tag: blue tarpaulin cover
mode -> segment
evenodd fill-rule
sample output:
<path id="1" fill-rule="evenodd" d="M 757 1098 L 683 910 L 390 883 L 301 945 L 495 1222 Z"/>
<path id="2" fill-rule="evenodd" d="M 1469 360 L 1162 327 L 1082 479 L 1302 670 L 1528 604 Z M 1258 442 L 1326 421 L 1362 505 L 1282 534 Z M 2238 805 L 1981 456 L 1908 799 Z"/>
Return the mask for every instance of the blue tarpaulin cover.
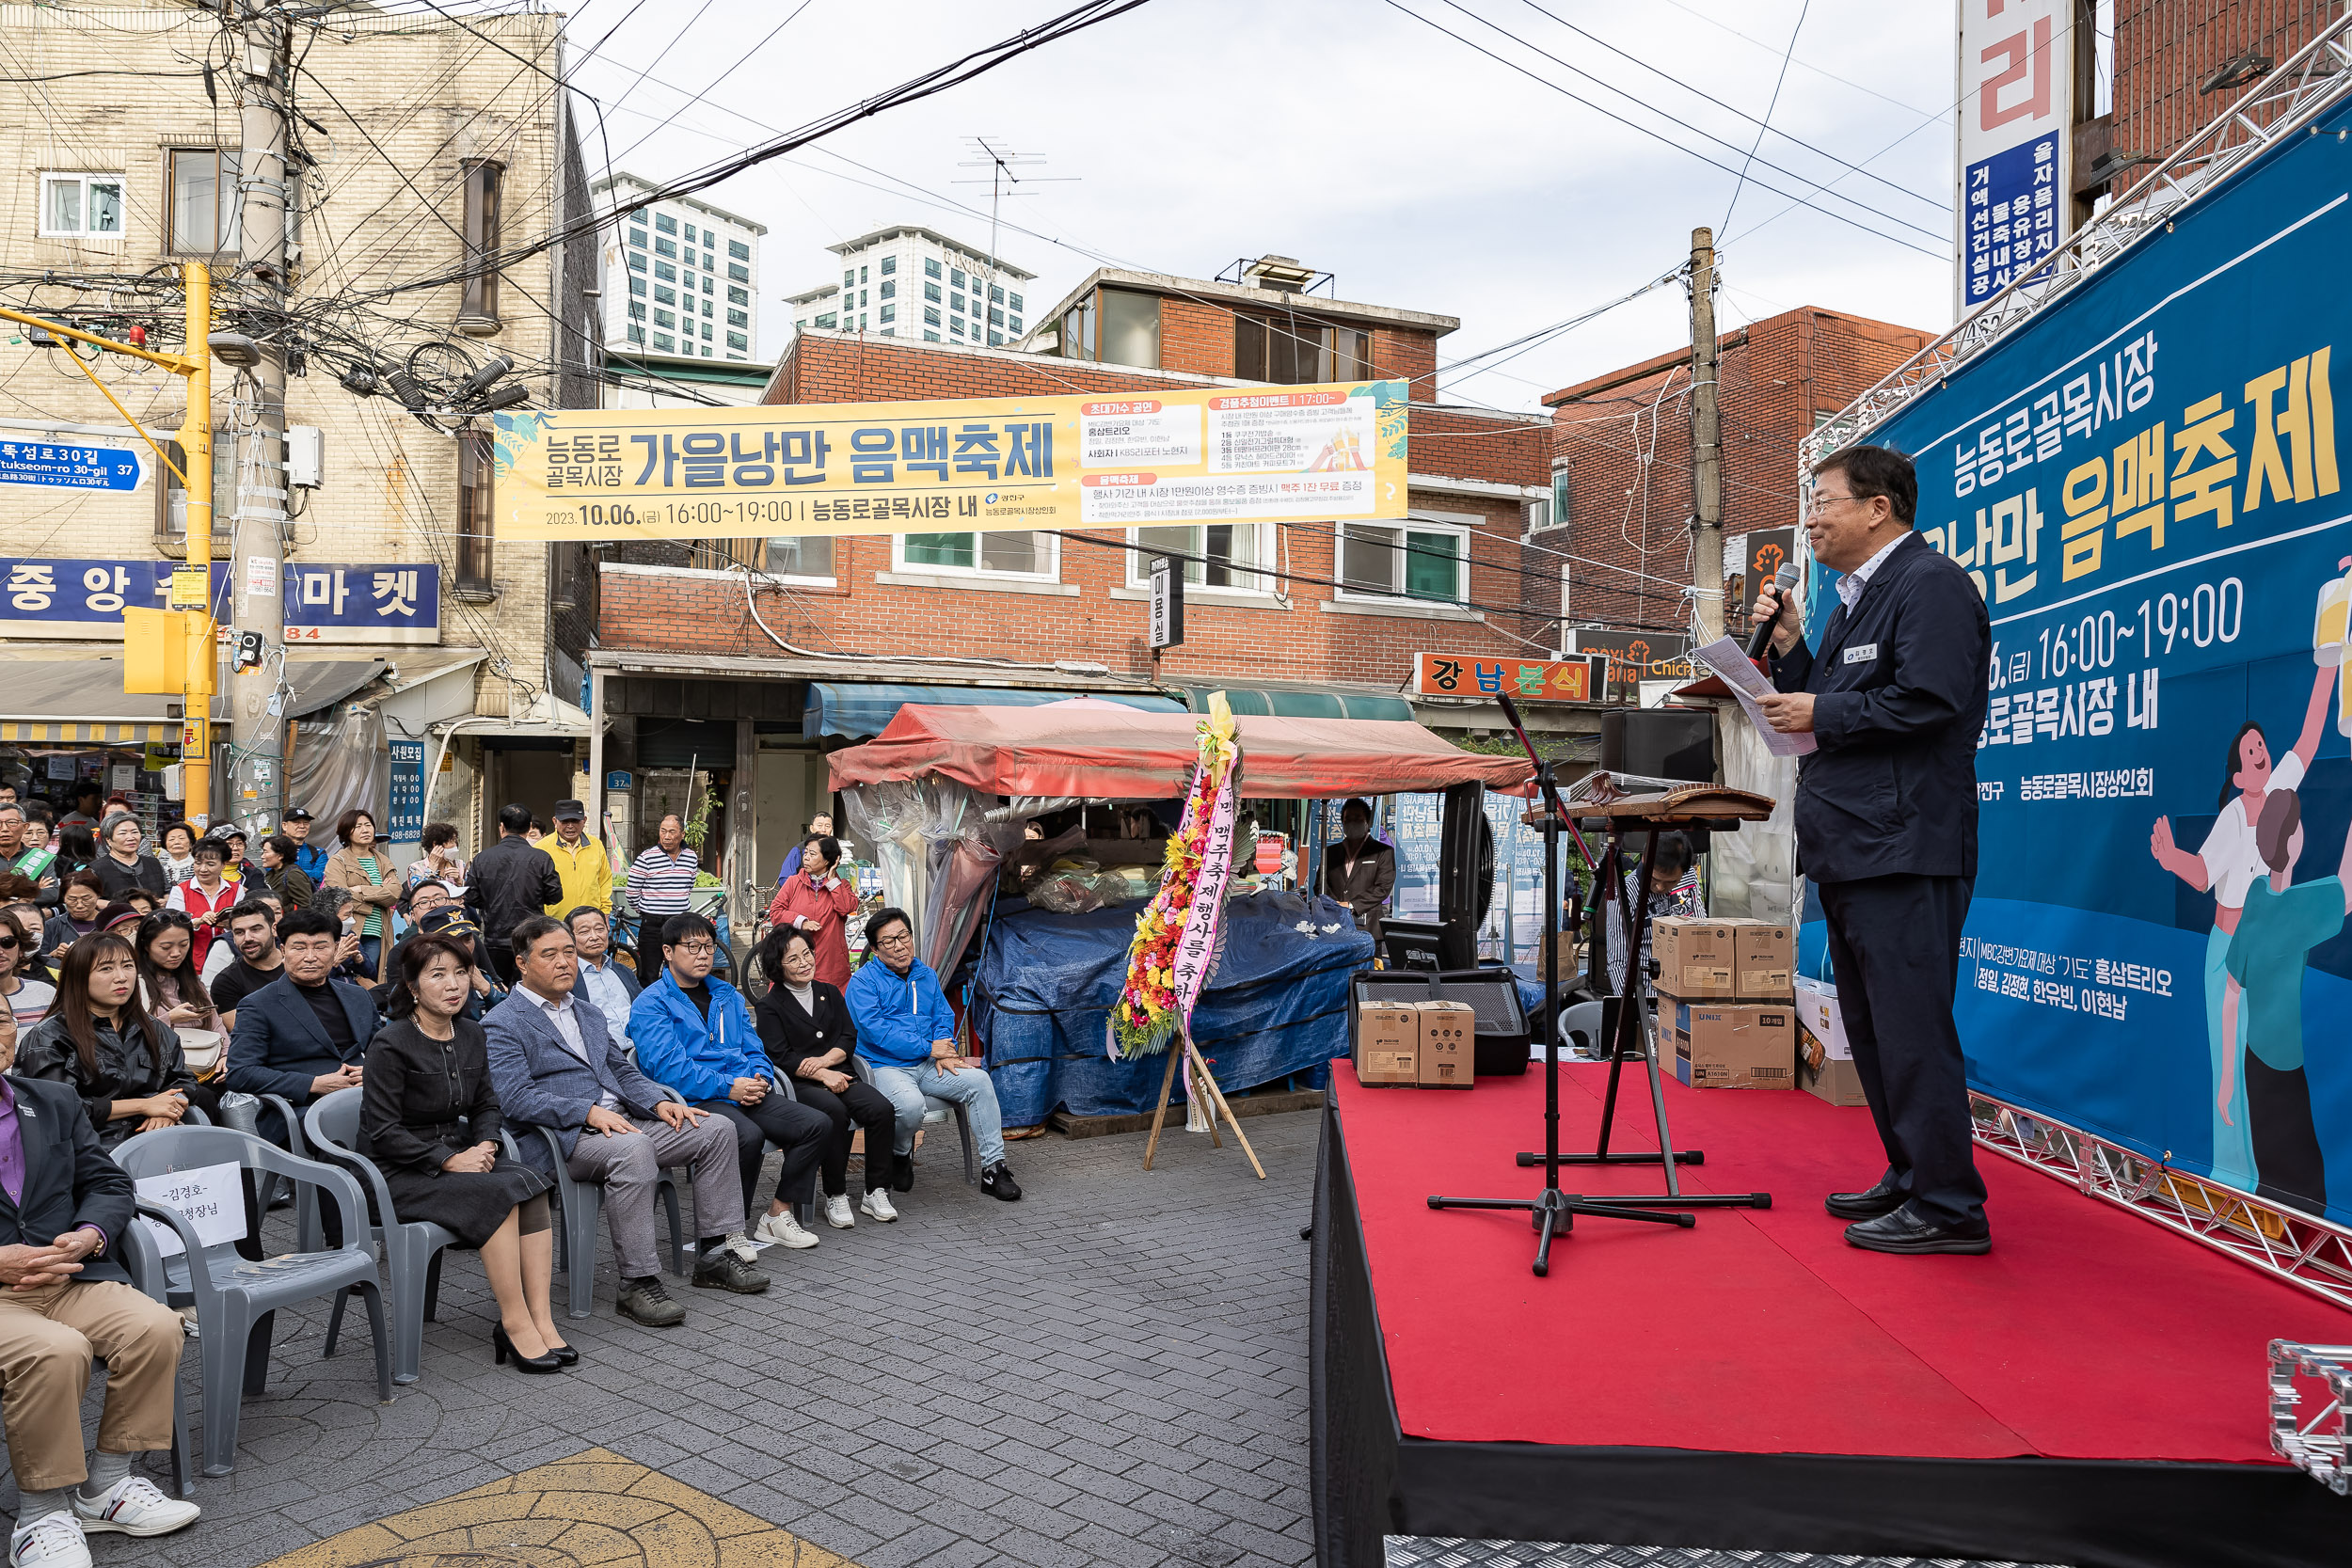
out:
<path id="1" fill-rule="evenodd" d="M 1040 1125 L 1057 1105 L 1079 1117 L 1149 1112 L 1156 1101 L 1165 1057 L 1114 1062 L 1105 1053 L 1105 1022 L 1121 986 L 1140 903 L 1079 914 L 1057 914 L 1008 898 L 997 907 L 975 985 L 974 1025 L 990 1049 L 988 1058 L 1006 1126 Z M 1346 1052 L 1349 975 L 1373 962 L 1373 939 L 1357 929 L 1347 907 L 1327 897 L 1261 892 L 1228 900 L 1222 958 L 1192 1018 L 1193 1037 L 1227 1094 L 1315 1069 Z"/>

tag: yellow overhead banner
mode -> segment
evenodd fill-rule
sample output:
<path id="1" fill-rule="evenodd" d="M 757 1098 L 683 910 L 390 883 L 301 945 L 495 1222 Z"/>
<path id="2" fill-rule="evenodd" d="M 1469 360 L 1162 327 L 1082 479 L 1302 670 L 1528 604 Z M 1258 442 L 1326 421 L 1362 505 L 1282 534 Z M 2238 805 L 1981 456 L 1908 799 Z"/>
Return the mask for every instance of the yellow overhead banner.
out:
<path id="1" fill-rule="evenodd" d="M 1152 526 L 1226 522 L 1402 518 L 1406 511 L 1406 383 L 1395 380 L 1318 386 L 1153 390 L 1126 396 L 497 413 L 494 483 L 498 532 L 514 540 L 583 540 Z"/>

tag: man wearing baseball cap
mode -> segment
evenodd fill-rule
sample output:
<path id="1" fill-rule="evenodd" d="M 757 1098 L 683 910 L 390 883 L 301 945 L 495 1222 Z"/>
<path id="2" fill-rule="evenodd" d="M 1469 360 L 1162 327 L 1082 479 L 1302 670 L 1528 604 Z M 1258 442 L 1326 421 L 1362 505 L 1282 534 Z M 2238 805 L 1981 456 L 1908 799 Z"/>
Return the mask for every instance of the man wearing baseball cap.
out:
<path id="1" fill-rule="evenodd" d="M 602 842 L 584 833 L 585 808 L 578 799 L 557 801 L 552 813 L 556 832 L 537 846 L 552 859 L 562 882 L 563 897 L 545 908 L 546 914 L 564 920 L 576 909 L 587 906 L 609 914 L 611 909 L 612 869 Z"/>
<path id="2" fill-rule="evenodd" d="M 313 819 L 311 813 L 304 807 L 296 806 L 285 812 L 280 831 L 296 844 L 295 863 L 314 887 L 323 885 L 325 869 L 328 857 L 323 848 L 310 845 L 308 840 Z"/>

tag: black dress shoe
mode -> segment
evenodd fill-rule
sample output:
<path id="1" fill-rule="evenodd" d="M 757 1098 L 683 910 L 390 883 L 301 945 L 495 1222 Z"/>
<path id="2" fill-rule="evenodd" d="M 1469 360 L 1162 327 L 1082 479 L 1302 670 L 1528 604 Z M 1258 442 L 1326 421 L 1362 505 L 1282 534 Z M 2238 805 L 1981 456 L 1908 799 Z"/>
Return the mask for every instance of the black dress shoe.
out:
<path id="1" fill-rule="evenodd" d="M 1877 1185 L 1864 1192 L 1834 1193 L 1824 1199 L 1825 1210 L 1834 1216 L 1851 1221 L 1873 1219 L 1899 1210 L 1907 1200 L 1906 1195 L 1883 1178 Z"/>
<path id="2" fill-rule="evenodd" d="M 558 1371 L 563 1364 L 551 1353 L 536 1356 L 524 1355 L 513 1343 L 501 1325 L 495 1325 L 493 1332 L 494 1364 L 504 1365 L 511 1360 L 517 1371 L 529 1374 L 547 1374 Z"/>
<path id="3" fill-rule="evenodd" d="M 912 1152 L 896 1156 L 890 1185 L 891 1189 L 901 1194 L 910 1193 L 914 1187 L 914 1164 Z"/>
<path id="4" fill-rule="evenodd" d="M 578 1348 L 565 1344 L 549 1346 L 548 1354 L 553 1357 L 561 1367 L 568 1367 L 578 1364 L 580 1358 Z"/>
<path id="5" fill-rule="evenodd" d="M 1916 1211 L 1907 1206 L 1893 1212 L 1849 1226 L 1843 1234 L 1849 1243 L 1864 1249 L 1898 1255 L 1952 1254 L 1981 1255 L 1990 1251 L 1989 1228 L 1980 1225 L 1973 1228 L 1943 1226 L 1920 1217 Z"/>

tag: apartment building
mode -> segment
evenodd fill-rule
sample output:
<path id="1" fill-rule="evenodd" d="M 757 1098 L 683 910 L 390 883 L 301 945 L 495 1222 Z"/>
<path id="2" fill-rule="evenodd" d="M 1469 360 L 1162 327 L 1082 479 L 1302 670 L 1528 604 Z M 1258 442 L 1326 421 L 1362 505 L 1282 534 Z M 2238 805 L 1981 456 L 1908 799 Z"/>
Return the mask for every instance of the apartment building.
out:
<path id="1" fill-rule="evenodd" d="M 541 12 L 469 13 L 463 27 L 428 15 L 341 8 L 294 23 L 293 102 L 290 309 L 296 322 L 284 419 L 318 433 L 316 486 L 238 468 L 237 429 L 251 417 L 251 382 L 215 361 L 215 604 L 231 567 L 224 558 L 238 505 L 284 510 L 288 796 L 318 811 L 367 803 L 396 842 L 433 816 L 480 838 L 488 813 L 511 797 L 543 808 L 573 791 L 595 582 L 582 550 L 498 540 L 488 423 L 423 407 L 502 356 L 533 405 L 596 405 L 595 246 L 562 243 L 501 266 L 482 264 L 588 211 L 585 172 L 561 92 L 562 20 Z M 215 322 L 267 335 L 243 260 L 236 83 L 191 69 L 224 49 L 222 17 L 188 6 L 3 6 L 13 71 L 40 83 L 0 100 L 0 158 L 16 182 L 0 276 L 55 280 L 0 288 L 9 306 L 177 348 L 183 321 L 175 262 L 203 260 L 215 275 Z M 167 439 L 185 414 L 182 378 L 110 356 L 84 370 L 25 330 L 0 333 L 0 436 L 126 454 L 128 487 L 92 490 L 8 485 L 0 520 L 0 632 L 12 677 L 0 705 L 0 771 L 43 789 L 71 774 L 130 787 L 147 811 L 224 811 L 226 801 L 176 801 L 167 793 L 180 736 L 175 700 L 122 692 L 122 608 L 163 604 L 170 568 L 187 553 L 185 497 L 139 434 Z M 229 736 L 227 680 L 214 708 L 217 739 Z"/>
<path id="2" fill-rule="evenodd" d="M 837 259 L 841 276 L 787 298 L 793 310 L 795 331 L 811 328 L 995 347 L 1017 341 L 1027 328 L 1024 289 L 1037 275 L 921 226 L 893 226 L 827 247 Z"/>
<path id="3" fill-rule="evenodd" d="M 590 188 L 599 209 L 628 206 L 626 218 L 602 239 L 605 341 L 631 356 L 695 358 L 751 363 L 758 357 L 759 247 L 765 226 L 695 198 L 658 198 L 656 182 L 624 170 L 595 182 Z"/>

